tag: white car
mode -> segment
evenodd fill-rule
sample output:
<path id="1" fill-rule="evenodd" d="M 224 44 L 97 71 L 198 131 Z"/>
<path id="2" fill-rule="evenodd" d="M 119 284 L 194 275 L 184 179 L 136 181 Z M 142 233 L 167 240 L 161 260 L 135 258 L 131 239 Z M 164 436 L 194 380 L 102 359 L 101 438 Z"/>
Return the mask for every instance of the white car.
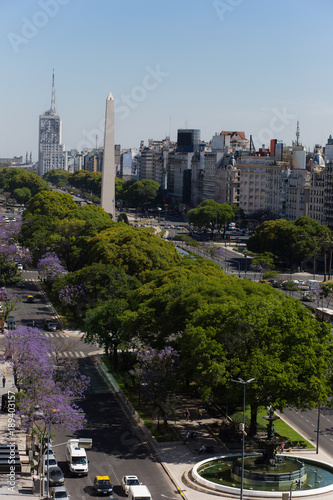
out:
<path id="1" fill-rule="evenodd" d="M 123 490 L 126 496 L 127 494 L 128 496 L 128 491 L 130 486 L 136 486 L 141 484 L 137 476 L 133 475 L 126 475 L 122 477 L 121 484 Z"/>
<path id="2" fill-rule="evenodd" d="M 43 459 L 44 465 L 44 470 L 46 475 L 47 473 L 47 466 L 51 467 L 56 466 L 58 465 L 56 460 L 54 456 L 52 458 L 51 455 L 48 459 L 46 455 Z"/>
<path id="3" fill-rule="evenodd" d="M 18 264 L 17 266 L 18 270 L 22 272 L 23 270 L 23 265 L 22 264 Z"/>
<path id="4" fill-rule="evenodd" d="M 44 461 L 47 457 L 48 456 L 51 460 L 51 458 L 54 459 L 56 458 L 54 453 L 52 449 L 53 448 L 48 448 L 50 449 L 47 449 L 43 455 L 43 457 Z"/>
<path id="5" fill-rule="evenodd" d="M 59 500 L 57 499 L 67 500 L 71 497 L 70 496 L 68 493 L 67 489 L 63 486 L 56 486 L 52 489 L 50 498 L 53 500 Z"/>

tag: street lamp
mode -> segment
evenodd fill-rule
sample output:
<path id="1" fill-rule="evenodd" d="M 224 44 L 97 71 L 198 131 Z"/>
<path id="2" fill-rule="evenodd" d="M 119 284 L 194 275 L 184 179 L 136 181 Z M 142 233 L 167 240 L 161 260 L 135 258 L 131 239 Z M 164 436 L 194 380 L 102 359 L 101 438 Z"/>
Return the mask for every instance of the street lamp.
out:
<path id="1" fill-rule="evenodd" d="M 243 422 L 241 426 L 242 436 L 242 453 L 241 474 L 241 483 L 240 496 L 240 500 L 243 500 L 243 494 L 244 472 L 244 462 L 245 440 L 245 403 L 246 385 L 255 382 L 254 378 L 248 379 L 250 380 L 245 381 L 241 378 L 238 378 L 238 380 L 232 380 L 232 382 L 238 383 L 243 385 Z"/>

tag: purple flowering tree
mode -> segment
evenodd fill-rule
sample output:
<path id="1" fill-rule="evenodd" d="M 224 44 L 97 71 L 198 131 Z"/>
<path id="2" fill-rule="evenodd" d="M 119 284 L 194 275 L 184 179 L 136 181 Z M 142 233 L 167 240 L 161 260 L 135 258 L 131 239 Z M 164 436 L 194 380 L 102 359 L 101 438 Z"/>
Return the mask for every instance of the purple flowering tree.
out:
<path id="1" fill-rule="evenodd" d="M 73 432 L 83 428 L 85 421 L 84 413 L 71 399 L 82 397 L 89 384 L 89 378 L 80 374 L 77 363 L 67 359 L 59 360 L 56 354 L 56 348 L 51 341 L 42 334 L 38 329 L 21 326 L 15 330 L 6 332 L 6 338 L 5 351 L 13 366 L 15 384 L 24 396 L 19 399 L 18 405 L 23 427 L 27 430 L 31 430 L 35 426 L 39 434 L 40 439 L 44 442 L 48 431 L 52 426 L 62 426 Z M 38 405 L 39 415 L 36 415 L 36 405 Z"/>
<path id="2" fill-rule="evenodd" d="M 169 346 L 159 351 L 153 349 L 149 349 L 143 352 L 137 354 L 137 362 L 130 374 L 138 380 L 141 392 L 145 400 L 152 403 L 158 409 L 158 413 L 162 413 L 165 425 L 167 425 L 167 416 L 170 412 L 170 406 L 168 403 L 168 397 L 170 393 L 175 386 L 177 380 L 177 376 L 179 353 Z"/>
<path id="3" fill-rule="evenodd" d="M 51 282 L 55 281 L 59 277 L 64 275 L 68 273 L 62 264 L 61 264 L 60 260 L 57 255 L 53 252 L 48 252 L 38 261 L 37 266 L 39 273 L 45 280 Z"/>

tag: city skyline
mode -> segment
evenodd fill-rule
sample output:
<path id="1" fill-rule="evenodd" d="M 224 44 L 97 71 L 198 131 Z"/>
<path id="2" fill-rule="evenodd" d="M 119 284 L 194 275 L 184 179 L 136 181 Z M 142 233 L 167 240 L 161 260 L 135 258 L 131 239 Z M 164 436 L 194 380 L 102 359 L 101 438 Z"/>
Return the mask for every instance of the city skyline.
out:
<path id="1" fill-rule="evenodd" d="M 214 134 L 226 130 L 244 131 L 247 137 L 252 135 L 257 149 L 274 137 L 290 146 L 295 137 L 297 119 L 300 123 L 300 140 L 309 150 L 318 143 L 324 146 L 333 129 L 333 107 L 330 98 L 331 69 L 328 63 L 331 44 L 329 22 L 333 9 L 329 0 L 320 0 L 315 4 L 308 0 L 282 1 L 276 6 L 260 0 L 182 1 L 159 5 L 150 0 L 139 3 L 129 0 L 121 2 L 101 0 L 96 3 L 86 0 L 3 1 L 0 6 L 4 29 L 1 44 L 4 66 L 7 70 L 1 82 L 2 94 L 0 136 L 0 157 L 9 157 L 33 151 L 33 159 L 37 161 L 39 116 L 50 107 L 52 69 L 55 68 L 56 110 L 62 121 L 63 141 L 67 149 L 103 147 L 105 99 L 111 90 L 115 100 L 115 142 L 123 148 L 138 148 L 141 140 L 170 138 L 176 142 L 178 128 L 201 129 L 201 140 L 209 141 Z"/>

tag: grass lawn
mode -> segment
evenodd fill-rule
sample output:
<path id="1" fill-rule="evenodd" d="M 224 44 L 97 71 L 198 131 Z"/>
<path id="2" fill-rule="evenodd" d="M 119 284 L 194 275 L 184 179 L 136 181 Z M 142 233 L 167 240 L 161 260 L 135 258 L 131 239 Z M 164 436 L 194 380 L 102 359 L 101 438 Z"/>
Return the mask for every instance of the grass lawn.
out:
<path id="1" fill-rule="evenodd" d="M 293 447 L 300 447 L 308 449 L 313 449 L 316 447 L 305 439 L 281 419 L 274 420 L 275 434 L 282 437 L 286 439 L 290 443 L 286 443 L 286 448 Z M 267 423 L 262 417 L 267 415 L 267 409 L 264 407 L 260 407 L 258 411 L 257 419 L 258 427 L 258 432 L 265 432 L 266 430 Z M 240 422 L 243 420 L 242 412 L 238 412 L 231 416 L 237 421 Z M 250 408 L 248 407 L 245 413 L 245 417 L 246 423 L 250 423 Z"/>

